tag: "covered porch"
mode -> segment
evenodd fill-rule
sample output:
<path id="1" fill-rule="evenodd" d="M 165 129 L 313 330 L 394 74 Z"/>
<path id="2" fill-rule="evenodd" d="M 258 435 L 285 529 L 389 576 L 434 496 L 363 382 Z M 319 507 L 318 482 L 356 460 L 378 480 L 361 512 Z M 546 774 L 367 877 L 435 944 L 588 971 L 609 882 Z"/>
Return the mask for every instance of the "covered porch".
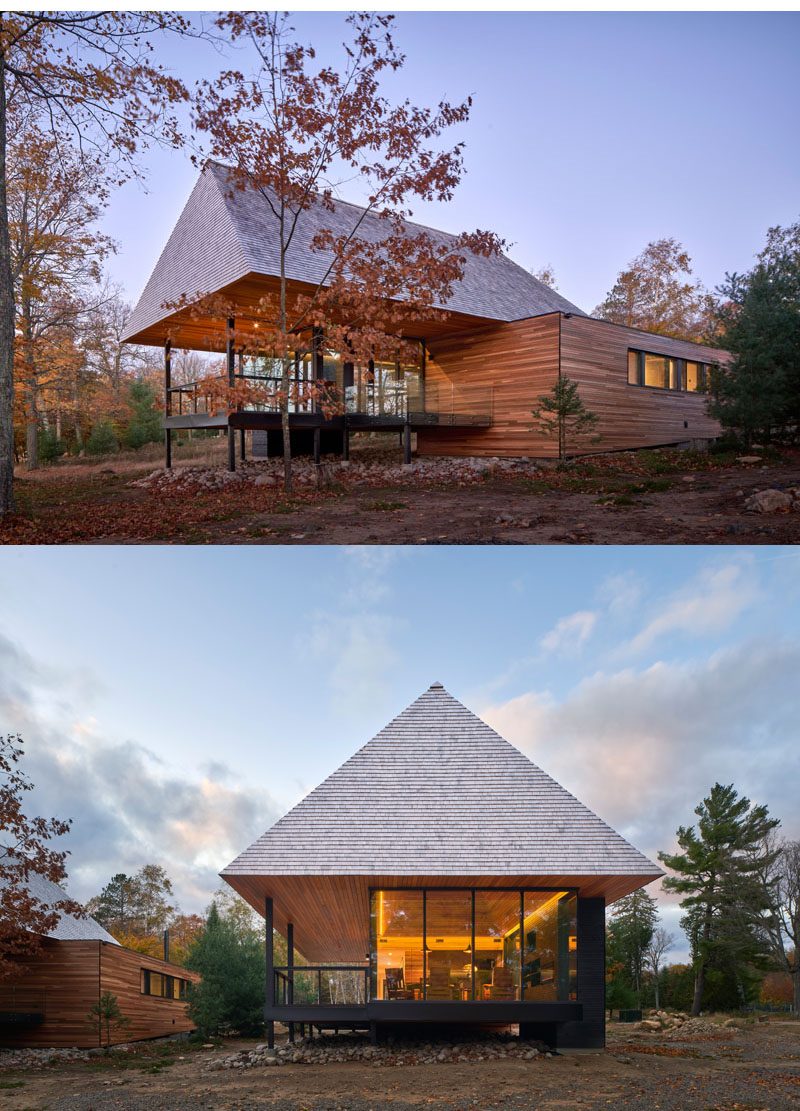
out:
<path id="1" fill-rule="evenodd" d="M 273 1046 L 275 1022 L 287 1025 L 292 1043 L 297 1033 L 347 1029 L 368 1031 L 373 1041 L 391 1027 L 434 1026 L 518 1027 L 521 1038 L 534 1038 L 554 1047 L 596 1047 L 603 1044 L 603 991 L 596 972 L 603 967 L 605 897 L 582 895 L 578 887 L 531 886 L 533 877 L 514 886 L 499 877 L 470 878 L 442 877 L 423 886 L 386 878 L 372 882 L 369 877 L 325 878 L 275 877 L 267 886 L 274 892 L 255 903 L 265 918 L 266 968 L 265 1015 L 268 1043 Z M 274 930 L 286 935 L 287 964 L 275 962 Z M 241 894 L 242 877 L 228 878 Z M 330 960 L 335 949 L 346 959 Z"/>

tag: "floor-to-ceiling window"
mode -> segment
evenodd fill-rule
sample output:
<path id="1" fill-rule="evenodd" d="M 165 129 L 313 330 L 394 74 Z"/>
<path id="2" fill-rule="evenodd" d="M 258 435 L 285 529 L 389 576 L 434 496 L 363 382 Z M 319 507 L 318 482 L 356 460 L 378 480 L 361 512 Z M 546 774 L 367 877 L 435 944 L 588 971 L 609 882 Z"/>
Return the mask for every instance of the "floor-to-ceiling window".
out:
<path id="1" fill-rule="evenodd" d="M 429 888 L 417 889 L 374 890 L 371 897 L 371 940 L 372 998 L 382 1000 L 479 1001 L 561 1001 L 575 998 L 577 946 L 577 900 L 574 892 L 512 889 Z"/>

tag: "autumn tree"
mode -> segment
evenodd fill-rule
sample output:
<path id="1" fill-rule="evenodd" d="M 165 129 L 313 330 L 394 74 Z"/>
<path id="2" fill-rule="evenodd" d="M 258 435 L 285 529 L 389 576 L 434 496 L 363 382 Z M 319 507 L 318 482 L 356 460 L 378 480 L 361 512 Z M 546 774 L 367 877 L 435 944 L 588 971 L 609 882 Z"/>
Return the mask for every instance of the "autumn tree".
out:
<path id="1" fill-rule="evenodd" d="M 765 246 L 758 256 L 755 266 L 746 274 L 728 274 L 718 293 L 719 345 L 732 353 L 733 360 L 715 369 L 711 382 L 709 411 L 748 443 L 754 439 L 797 439 L 800 435 L 800 226 L 799 222 L 785 228 L 777 226 L 769 229 Z"/>
<path id="2" fill-rule="evenodd" d="M 546 264 L 539 269 L 530 271 L 532 275 L 539 281 L 548 287 L 554 290 L 558 288 L 555 270 L 551 264 Z"/>
<path id="3" fill-rule="evenodd" d="M 446 130 L 467 120 L 471 102 L 422 107 L 405 100 L 394 105 L 381 90 L 384 77 L 400 70 L 405 62 L 392 41 L 392 16 L 376 12 L 351 14 L 348 18 L 349 36 L 339 66 L 318 64 L 313 47 L 295 43 L 287 17 L 274 12 L 231 12 L 220 14 L 216 26 L 238 46 L 247 45 L 255 54 L 258 68 L 249 76 L 231 69 L 212 81 L 202 82 L 196 98 L 195 121 L 209 155 L 229 168 L 229 189 L 256 191 L 273 220 L 278 287 L 247 314 L 238 306 L 215 304 L 213 314 L 236 316 L 235 346 L 274 359 L 280 383 L 275 395 L 283 433 L 285 487 L 291 489 L 290 413 L 293 401 L 291 376 L 294 350 L 316 333 L 327 351 L 366 365 L 369 359 L 396 357 L 416 320 L 433 317 L 463 273 L 468 252 L 496 253 L 501 243 L 491 234 L 479 231 L 447 241 L 405 224 L 413 201 L 449 200 L 463 172 L 463 143 L 448 147 L 440 141 Z M 318 255 L 318 282 L 299 296 L 289 280 L 291 252 L 304 218 L 314 208 L 317 229 L 309 248 Z M 347 183 L 358 182 L 367 202 L 361 210 L 348 209 L 347 226 L 328 218 L 336 211 L 338 190 Z M 210 309 L 198 291 L 194 307 L 205 315 Z M 329 401 L 324 395 L 314 401 L 323 407 Z"/>
<path id="4" fill-rule="evenodd" d="M 66 877 L 66 851 L 50 848 L 49 842 L 66 834 L 71 826 L 71 820 L 25 815 L 24 799 L 34 785 L 21 768 L 24 752 L 23 740 L 17 734 L 0 737 L 0 889 L 0 980 L 12 977 L 20 970 L 18 962 L 35 959 L 42 951 L 41 939 L 54 929 L 63 914 L 82 916 L 83 911 L 79 904 L 67 897 L 48 904 L 31 895 L 28 879 L 34 874 L 59 885 Z"/>
<path id="5" fill-rule="evenodd" d="M 754 970 L 764 967 L 763 917 L 771 905 L 762 878 L 774 862 L 774 850 L 765 847 L 765 838 L 780 822 L 770 817 L 766 805 L 754 805 L 731 786 L 715 784 L 706 798 L 694 809 L 698 819 L 696 828 L 680 826 L 676 835 L 681 852 L 659 854 L 659 858 L 673 874 L 663 881 L 664 889 L 684 895 L 680 905 L 685 912 L 681 923 L 689 937 L 694 971 L 694 994 L 691 1014 L 699 1014 L 715 981 L 727 992 L 710 993 L 708 997 L 719 1005 L 735 996 L 743 1003 L 754 982 Z"/>
<path id="6" fill-rule="evenodd" d="M 156 140 L 177 146 L 182 140 L 173 108 L 189 97 L 184 85 L 159 65 L 153 43 L 164 32 L 191 34 L 191 26 L 182 15 L 172 12 L 100 11 L 9 11 L 0 13 L 0 517 L 13 508 L 14 440 L 13 436 L 15 297 L 9 228 L 8 187 L 9 116 L 11 108 L 21 118 L 31 115 L 47 122 L 48 129 L 63 151 L 74 145 L 97 160 L 117 183 L 137 171 L 137 157 L 142 147 Z"/>
<path id="7" fill-rule="evenodd" d="M 791 994 L 793 1011 L 800 1016 L 800 897 L 800 841 L 796 840 L 776 843 L 769 836 L 759 855 L 764 869 L 762 876 L 765 900 L 769 904 L 765 920 L 765 932 L 771 952 L 778 970 L 789 977 L 792 988 Z"/>
<path id="8" fill-rule="evenodd" d="M 595 431 L 599 420 L 598 416 L 587 408 L 580 396 L 577 384 L 560 373 L 550 393 L 538 396 L 539 408 L 532 410 L 532 415 L 537 422 L 539 431 L 549 437 L 554 437 L 557 442 L 559 461 L 563 463 L 566 459 L 570 448 L 579 440 L 587 438 L 597 441 L 601 438 Z"/>
<path id="9" fill-rule="evenodd" d="M 672 237 L 649 242 L 642 253 L 632 260 L 628 268 L 620 272 L 613 286 L 602 303 L 595 308 L 593 315 L 614 323 L 678 338 L 699 342 L 707 338 L 713 309 L 713 300 L 700 283 L 692 280 L 691 259 L 682 245 Z"/>
<path id="10" fill-rule="evenodd" d="M 59 341 L 90 307 L 101 277 L 101 264 L 112 248 L 111 240 L 97 230 L 96 224 L 107 195 L 107 185 L 98 163 L 59 143 L 31 117 L 14 121 L 17 127 L 8 145 L 7 193 L 12 266 L 17 312 L 17 383 L 23 393 L 26 417 L 26 463 L 29 470 L 38 467 L 39 399 L 45 387 L 58 392 L 68 382 L 60 383 Z"/>
<path id="11" fill-rule="evenodd" d="M 664 959 L 667 952 L 674 947 L 675 941 L 674 935 L 661 926 L 657 926 L 653 929 L 651 937 L 643 953 L 643 966 L 651 973 L 654 992 L 655 1009 L 660 1009 L 660 980 L 663 969 Z"/>
<path id="12" fill-rule="evenodd" d="M 115 874 L 98 895 L 89 900 L 86 906 L 87 912 L 95 918 L 120 942 L 127 944 L 130 939 L 148 939 L 160 934 L 168 925 L 177 908 L 172 901 L 174 896 L 172 883 L 162 866 L 147 863 L 132 876 L 121 873 Z"/>

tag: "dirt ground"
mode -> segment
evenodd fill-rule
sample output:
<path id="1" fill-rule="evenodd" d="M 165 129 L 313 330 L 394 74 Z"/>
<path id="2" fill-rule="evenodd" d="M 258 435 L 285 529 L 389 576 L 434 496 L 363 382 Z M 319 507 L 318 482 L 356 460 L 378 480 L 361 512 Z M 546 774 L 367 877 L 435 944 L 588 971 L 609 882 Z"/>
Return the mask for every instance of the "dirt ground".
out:
<path id="1" fill-rule="evenodd" d="M 6 1111 L 49 1108 L 62 1111 L 216 1108 L 269 1108 L 278 1111 L 409 1111 L 471 1111 L 476 1108 L 509 1111 L 542 1111 L 618 1107 L 635 1111 L 699 1109 L 706 1111 L 780 1111 L 800 1108 L 800 1022 L 775 1019 L 739 1030 L 721 1030 L 699 1037 L 639 1033 L 613 1023 L 606 1051 L 562 1056 L 399 1066 L 362 1063 L 335 1063 L 209 1072 L 204 1069 L 211 1060 L 255 1043 L 232 1039 L 211 1050 L 185 1043 L 155 1044 L 85 1062 L 46 1066 L 38 1071 L 0 1071 L 0 1107 Z"/>
<path id="2" fill-rule="evenodd" d="M 17 477 L 18 511 L 0 525 L 0 543 L 167 543 L 360 544 L 787 544 L 800 541 L 800 512 L 789 510 L 762 514 L 745 511 L 745 499 L 757 490 L 800 487 L 800 450 L 761 454 L 757 462 L 741 462 L 736 454 L 653 451 L 595 457 L 562 470 L 544 468 L 523 473 L 489 471 L 471 481 L 426 479 L 423 473 L 403 477 L 396 451 L 387 456 L 397 468 L 398 481 L 387 481 L 385 467 L 378 482 L 337 476 L 330 489 L 303 488 L 287 499 L 281 490 L 243 482 L 219 489 L 197 487 L 145 488 L 132 484 L 153 470 L 155 457 L 118 457 L 93 465 L 56 465 Z"/>

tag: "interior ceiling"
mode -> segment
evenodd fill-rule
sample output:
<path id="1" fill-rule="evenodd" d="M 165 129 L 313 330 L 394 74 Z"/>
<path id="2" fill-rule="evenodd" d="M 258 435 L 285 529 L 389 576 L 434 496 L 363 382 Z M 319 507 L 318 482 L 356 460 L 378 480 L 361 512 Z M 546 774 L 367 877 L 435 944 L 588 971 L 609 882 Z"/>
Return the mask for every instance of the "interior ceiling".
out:
<path id="1" fill-rule="evenodd" d="M 645 875 L 605 876 L 365 876 L 253 876 L 231 875 L 222 877 L 263 917 L 265 897 L 273 898 L 274 927 L 285 936 L 288 921 L 294 924 L 295 948 L 311 963 L 359 963 L 368 959 L 369 939 L 369 893 L 371 888 L 426 887 L 464 887 L 577 889 L 580 896 L 604 898 L 608 904 L 651 882 L 654 877 Z"/>
<path id="2" fill-rule="evenodd" d="M 127 342 L 162 347 L 169 338 L 173 348 L 214 352 L 224 352 L 226 341 L 226 319 L 222 316 L 192 314 L 191 309 L 183 309 L 165 315 L 162 319 L 131 336 Z M 279 284 L 277 279 L 259 274 L 250 274 L 212 295 L 227 302 L 244 317 L 257 316 L 259 299 L 278 292 Z M 428 320 L 417 320 L 406 330 L 409 336 L 426 339 L 467 332 L 489 325 L 499 326 L 499 321 L 457 313 L 447 312 Z M 314 287 L 292 282 L 291 287 L 297 294 L 312 294 Z"/>

